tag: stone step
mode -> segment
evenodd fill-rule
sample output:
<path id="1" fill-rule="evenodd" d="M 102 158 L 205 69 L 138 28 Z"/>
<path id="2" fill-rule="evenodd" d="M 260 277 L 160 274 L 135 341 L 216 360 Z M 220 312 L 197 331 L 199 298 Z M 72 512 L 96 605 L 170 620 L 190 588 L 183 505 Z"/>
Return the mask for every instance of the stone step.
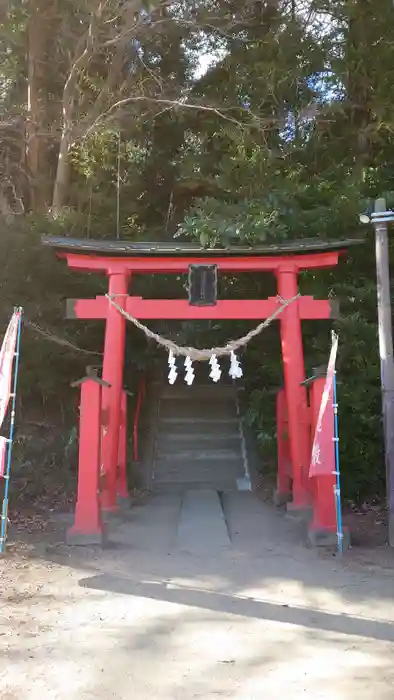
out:
<path id="1" fill-rule="evenodd" d="M 239 433 L 240 435 L 238 420 L 237 423 L 230 423 L 232 429 L 231 432 L 218 432 L 218 430 L 214 430 L 213 432 L 203 432 L 192 431 L 191 428 L 195 426 L 199 429 L 200 423 L 194 423 L 187 426 L 187 430 L 177 430 L 173 427 L 166 425 L 166 430 L 158 434 L 158 440 L 166 441 L 167 440 L 178 447 L 189 440 L 194 442 L 201 441 L 205 443 L 214 440 L 220 442 L 226 441 L 230 444 L 239 439 Z M 215 429 L 223 427 L 215 425 Z"/>
<path id="2" fill-rule="evenodd" d="M 209 449 L 213 447 L 218 447 L 219 449 L 228 448 L 235 448 L 239 445 L 240 437 L 238 429 L 229 434 L 205 433 L 175 432 L 176 431 L 167 431 L 158 435 L 156 441 L 156 445 L 157 449 L 170 450 L 176 451 L 181 449 Z"/>
<path id="3" fill-rule="evenodd" d="M 245 478 L 245 469 L 240 432 L 241 420 L 237 406 L 238 387 L 194 384 L 191 388 L 179 383 L 173 386 L 156 387 L 156 396 L 159 403 L 159 413 L 156 428 L 152 487 L 155 492 L 184 494 L 186 490 L 216 490 L 234 492 Z"/>
<path id="4" fill-rule="evenodd" d="M 231 460 L 227 459 L 221 459 L 199 460 L 198 459 L 178 460 L 171 459 L 167 460 L 160 459 L 155 461 L 154 466 L 154 479 L 167 482 L 176 481 L 188 481 L 225 479 L 236 479 L 244 476 L 244 465 L 242 459 L 236 458 Z"/>
<path id="5" fill-rule="evenodd" d="M 237 384 L 233 385 L 212 384 L 203 385 L 194 384 L 190 387 L 182 383 L 178 383 L 172 386 L 170 385 L 161 385 L 153 386 L 163 399 L 173 399 L 185 401 L 195 400 L 199 398 L 212 400 L 225 399 L 235 399 L 239 392 L 243 390 L 243 387 Z"/>
<path id="6" fill-rule="evenodd" d="M 197 419 L 192 417 L 166 417 L 160 416 L 159 418 L 158 425 L 168 425 L 187 426 L 187 430 L 191 426 L 198 426 L 204 433 L 206 429 L 213 425 L 216 431 L 219 426 L 233 426 L 239 424 L 239 419 L 235 418 L 215 418 L 209 419 L 201 418 Z"/>
<path id="7" fill-rule="evenodd" d="M 220 417 L 222 420 L 227 418 L 234 419 L 238 416 L 236 401 L 215 401 L 205 397 L 205 400 L 185 401 L 161 399 L 159 407 L 159 417 L 164 419 L 175 418 L 181 418 L 206 419 Z"/>
<path id="8" fill-rule="evenodd" d="M 205 552 L 214 553 L 219 550 L 229 548 L 231 544 L 219 496 L 216 490 L 207 490 L 199 489 L 189 491 L 184 494 L 178 528 L 177 544 L 180 549 L 192 553 L 200 553 Z"/>
<path id="9" fill-rule="evenodd" d="M 226 439 L 239 439 L 240 429 L 238 421 L 233 422 L 225 421 L 221 423 L 194 421 L 180 422 L 182 421 L 171 421 L 167 422 L 160 422 L 157 427 L 156 438 L 157 445 L 164 439 L 171 439 L 177 450 L 180 443 L 179 435 L 183 433 L 186 441 L 196 441 L 201 435 L 205 441 L 212 440 L 216 438 L 222 441 Z"/>
<path id="10" fill-rule="evenodd" d="M 166 450 L 156 448 L 155 453 L 155 459 L 165 462 L 180 461 L 186 462 L 190 460 L 196 461 L 209 460 L 215 461 L 220 460 L 240 460 L 242 453 L 240 444 L 238 450 L 230 448 L 221 448 L 204 449 L 199 445 L 194 446 L 196 447 L 190 449 Z"/>
<path id="11" fill-rule="evenodd" d="M 243 464 L 239 463 L 234 463 L 231 467 L 227 464 L 225 468 L 211 469 L 199 465 L 194 468 L 177 467 L 176 465 L 164 470 L 161 465 L 155 465 L 155 469 L 153 475 L 154 480 L 168 483 L 172 482 L 177 482 L 200 481 L 220 481 L 228 479 L 232 481 L 242 478 L 244 474 Z"/>
<path id="12" fill-rule="evenodd" d="M 204 481 L 200 480 L 184 482 L 162 482 L 153 480 L 151 486 L 153 494 L 164 495 L 179 496 L 184 494 L 190 490 L 211 490 L 213 489 L 220 493 L 233 493 L 237 491 L 237 481 L 234 479 L 221 479 L 223 480 L 209 481 Z"/>

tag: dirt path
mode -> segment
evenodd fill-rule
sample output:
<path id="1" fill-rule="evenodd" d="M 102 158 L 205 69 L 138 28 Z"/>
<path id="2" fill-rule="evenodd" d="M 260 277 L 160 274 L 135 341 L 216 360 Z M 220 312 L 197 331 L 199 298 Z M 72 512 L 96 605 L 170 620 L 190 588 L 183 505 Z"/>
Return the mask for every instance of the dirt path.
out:
<path id="1" fill-rule="evenodd" d="M 178 700 L 227 698 L 233 700 L 315 699 L 332 700 L 387 700 L 392 697 L 394 678 L 394 571 L 359 563 L 352 553 L 342 561 L 327 554 L 319 554 L 304 547 L 298 529 L 265 503 L 253 509 L 244 501 L 233 501 L 229 513 L 233 549 L 214 556 L 196 556 L 177 551 L 173 539 L 176 502 L 157 508 L 155 503 L 133 510 L 129 520 L 113 530 L 113 541 L 119 544 L 102 552 L 54 546 L 18 551 L 0 562 L 1 583 L 0 672 L 0 700 L 130 700 Z"/>

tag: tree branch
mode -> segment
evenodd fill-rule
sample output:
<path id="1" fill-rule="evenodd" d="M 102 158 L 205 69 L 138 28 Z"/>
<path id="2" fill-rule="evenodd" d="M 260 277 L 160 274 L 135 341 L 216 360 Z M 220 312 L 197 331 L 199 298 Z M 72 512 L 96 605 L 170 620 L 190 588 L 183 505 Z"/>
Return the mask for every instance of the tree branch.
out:
<path id="1" fill-rule="evenodd" d="M 72 65 L 63 90 L 63 116 L 67 118 L 66 114 L 67 110 L 66 107 L 72 107 L 75 95 L 75 91 L 79 76 L 81 71 L 85 69 L 95 49 L 96 38 L 97 22 L 101 18 L 104 4 L 102 0 L 98 0 L 96 9 L 92 10 L 89 26 L 87 32 L 78 42 Z"/>
<path id="2" fill-rule="evenodd" d="M 223 119 L 236 125 L 241 129 L 245 129 L 245 124 L 231 116 L 227 115 L 220 109 L 213 106 L 201 104 L 194 104 L 177 100 L 150 97 L 141 95 L 143 96 L 137 96 L 125 98 L 116 102 L 107 110 L 100 115 L 87 129 L 81 138 L 85 138 L 97 128 L 104 123 L 108 121 L 113 113 L 128 105 L 133 103 L 144 102 L 166 106 L 168 110 L 175 109 L 175 108 L 192 110 L 210 112 Z M 239 106 L 237 109 L 250 115 L 250 111 Z"/>

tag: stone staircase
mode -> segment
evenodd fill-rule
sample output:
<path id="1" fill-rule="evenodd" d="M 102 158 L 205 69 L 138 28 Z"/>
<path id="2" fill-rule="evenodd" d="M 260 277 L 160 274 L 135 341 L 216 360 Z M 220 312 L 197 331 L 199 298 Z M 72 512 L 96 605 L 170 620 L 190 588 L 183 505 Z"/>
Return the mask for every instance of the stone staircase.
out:
<path id="1" fill-rule="evenodd" d="M 190 387 L 179 385 L 162 385 L 158 394 L 151 483 L 153 492 L 183 493 L 195 490 L 223 492 L 250 489 L 249 471 L 243 431 L 243 424 L 240 414 L 237 387 L 230 385 L 196 385 Z"/>

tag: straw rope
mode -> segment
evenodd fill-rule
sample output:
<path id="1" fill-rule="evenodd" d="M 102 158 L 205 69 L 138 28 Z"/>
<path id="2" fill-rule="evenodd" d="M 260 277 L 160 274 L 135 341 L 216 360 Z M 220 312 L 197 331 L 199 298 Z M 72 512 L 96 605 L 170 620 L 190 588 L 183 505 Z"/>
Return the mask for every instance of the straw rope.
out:
<path id="1" fill-rule="evenodd" d="M 198 349 L 191 347 L 186 347 L 180 346 L 172 340 L 167 339 L 153 331 L 132 316 L 126 311 L 114 300 L 117 295 L 105 295 L 109 302 L 122 316 L 133 324 L 137 328 L 145 333 L 146 337 L 155 341 L 159 345 L 171 352 L 176 356 L 190 357 L 194 361 L 208 361 L 214 354 L 218 357 L 229 355 L 238 351 L 244 347 L 282 314 L 287 307 L 298 299 L 302 295 L 298 294 L 290 299 L 284 300 L 278 296 L 278 301 L 280 305 L 270 317 L 266 319 L 245 335 L 240 338 L 230 341 L 224 346 L 207 349 Z"/>
<path id="2" fill-rule="evenodd" d="M 66 339 L 60 337 L 42 328 L 35 323 L 25 318 L 24 324 L 30 328 L 36 333 L 48 341 L 52 342 L 65 348 L 76 353 L 81 353 L 98 356 L 103 354 L 103 353 L 79 347 L 73 343 Z"/>

